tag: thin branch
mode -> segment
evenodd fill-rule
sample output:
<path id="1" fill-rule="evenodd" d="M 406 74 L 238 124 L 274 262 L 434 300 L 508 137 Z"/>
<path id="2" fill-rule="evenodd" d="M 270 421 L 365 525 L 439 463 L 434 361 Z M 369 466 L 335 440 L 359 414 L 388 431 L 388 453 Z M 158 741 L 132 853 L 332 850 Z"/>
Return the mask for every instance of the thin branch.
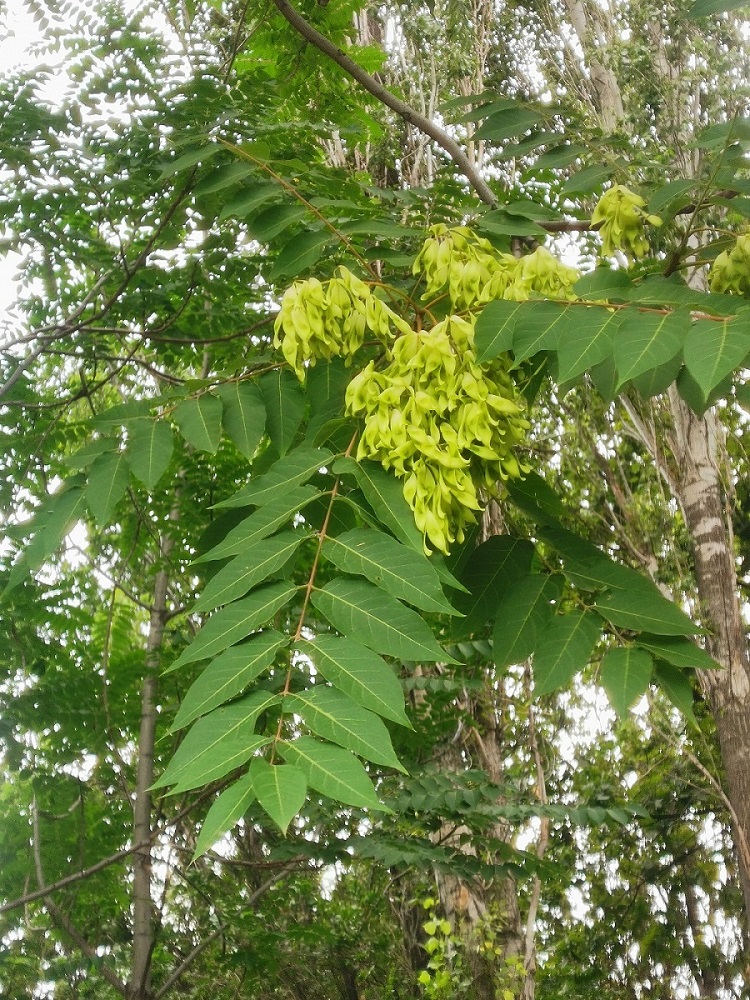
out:
<path id="1" fill-rule="evenodd" d="M 435 123 L 392 93 L 307 21 L 287 0 L 272 0 L 278 11 L 301 36 L 331 59 L 359 83 L 376 99 L 392 110 L 404 120 L 432 138 L 449 156 L 466 177 L 482 201 L 492 207 L 496 207 L 497 199 L 487 183 L 458 143 Z"/>
<path id="2" fill-rule="evenodd" d="M 225 922 L 207 937 L 202 940 L 186 957 L 168 978 L 165 982 L 154 994 L 154 1000 L 161 1000 L 178 981 L 201 953 L 215 940 L 225 933 L 233 924 L 235 920 Z M 249 898 L 248 903 L 241 912 L 245 913 L 253 909 L 256 902 L 263 895 L 278 881 L 294 869 L 290 862 L 285 868 L 271 876 L 259 888 L 255 890 Z"/>
<path id="3" fill-rule="evenodd" d="M 64 912 L 50 898 L 45 898 L 45 906 L 53 920 L 68 936 L 84 955 L 90 959 L 99 963 L 101 957 L 86 939 L 78 931 Z M 35 797 L 32 801 L 32 822 L 33 832 L 32 847 L 37 879 L 41 890 L 45 893 L 50 890 L 45 885 L 41 856 L 39 829 L 39 813 Z M 99 965 L 101 976 L 119 993 L 127 999 L 128 993 L 127 986 L 104 964 Z"/>

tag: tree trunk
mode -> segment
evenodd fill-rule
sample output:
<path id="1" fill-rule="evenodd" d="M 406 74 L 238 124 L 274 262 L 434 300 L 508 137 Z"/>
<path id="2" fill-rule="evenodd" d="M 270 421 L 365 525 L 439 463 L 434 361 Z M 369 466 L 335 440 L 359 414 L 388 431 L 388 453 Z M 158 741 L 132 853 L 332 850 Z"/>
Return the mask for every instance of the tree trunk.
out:
<path id="1" fill-rule="evenodd" d="M 729 474 L 722 459 L 721 428 L 713 411 L 698 419 L 672 388 L 670 398 L 674 422 L 675 458 L 680 474 L 678 499 L 693 545 L 701 618 L 710 631 L 707 648 L 724 669 L 720 671 L 699 671 L 699 680 L 715 719 L 731 807 L 741 886 L 745 905 L 745 937 L 748 941 L 747 915 L 750 911 L 750 750 L 750 668 L 739 600 L 731 523 L 726 511 L 722 473 Z"/>

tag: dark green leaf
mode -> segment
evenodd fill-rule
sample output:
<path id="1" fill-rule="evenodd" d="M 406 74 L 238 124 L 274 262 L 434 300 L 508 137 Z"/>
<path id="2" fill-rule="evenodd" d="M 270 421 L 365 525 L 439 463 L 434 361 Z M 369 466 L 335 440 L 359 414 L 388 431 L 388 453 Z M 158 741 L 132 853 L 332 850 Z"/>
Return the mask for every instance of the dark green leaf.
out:
<path id="1" fill-rule="evenodd" d="M 249 775 L 245 775 L 220 794 L 209 810 L 200 831 L 192 860 L 194 861 L 203 855 L 229 831 L 245 814 L 255 798 L 252 781 Z"/>
<path id="2" fill-rule="evenodd" d="M 373 529 L 355 529 L 337 536 L 326 538 L 323 553 L 343 572 L 361 575 L 384 589 L 393 596 L 405 601 L 422 610 L 453 614 L 457 613 L 444 596 L 437 572 L 426 557 L 388 535 Z"/>
<path id="3" fill-rule="evenodd" d="M 693 688 L 689 674 L 669 663 L 656 660 L 654 674 L 654 680 L 677 709 L 694 725 L 698 725 L 693 706 Z"/>
<path id="4" fill-rule="evenodd" d="M 290 821 L 300 812 L 307 795 L 307 781 L 302 770 L 291 764 L 279 764 L 271 765 L 262 757 L 255 757 L 250 766 L 248 776 L 258 802 L 285 835 Z"/>
<path id="5" fill-rule="evenodd" d="M 678 354 L 682 347 L 691 323 L 689 311 L 662 314 L 634 309 L 628 309 L 614 343 L 614 355 L 619 387 L 632 378 L 668 362 Z"/>
<path id="6" fill-rule="evenodd" d="M 351 638 L 355 638 L 376 652 L 411 661 L 440 662 L 454 662 L 437 643 L 429 627 L 419 615 L 373 585 L 360 580 L 338 579 L 313 592 L 312 602 L 334 627 Z"/>
<path id="7" fill-rule="evenodd" d="M 404 711 L 404 698 L 401 686 L 392 668 L 376 653 L 354 640 L 334 636 L 322 635 L 313 640 L 297 643 L 297 649 L 312 661 L 318 672 L 357 703 L 385 718 L 411 728 L 411 724 Z"/>
<path id="8" fill-rule="evenodd" d="M 466 586 L 469 593 L 458 595 L 455 600 L 456 608 L 466 616 L 463 621 L 454 624 L 452 631 L 456 636 L 465 636 L 482 629 L 485 624 L 494 614 L 499 602 L 507 591 L 528 574 L 534 554 L 534 546 L 526 540 L 506 535 L 494 535 L 479 545 L 471 554 L 462 574 L 462 581 Z"/>
<path id="9" fill-rule="evenodd" d="M 130 475 L 125 455 L 121 452 L 110 452 L 102 455 L 95 461 L 90 470 L 86 491 L 88 505 L 98 524 L 102 526 L 108 522 L 113 511 L 126 492 Z"/>
<path id="10" fill-rule="evenodd" d="M 600 679 L 608 695 L 611 704 L 618 716 L 624 717 L 633 703 L 647 690 L 651 675 L 653 664 L 651 656 L 646 652 L 633 647 L 623 647 L 609 650 L 604 655 L 601 666 Z"/>
<path id="11" fill-rule="evenodd" d="M 133 474 L 150 490 L 156 485 L 168 467 L 173 452 L 173 436 L 171 426 L 164 421 L 139 419 L 128 425 L 129 435 L 126 456 Z"/>
<path id="12" fill-rule="evenodd" d="M 637 638 L 637 644 L 645 648 L 656 657 L 664 660 L 678 668 L 690 668 L 712 670 L 723 668 L 712 658 L 708 652 L 697 645 L 693 640 L 680 636 L 651 635 L 643 633 Z"/>
<path id="13" fill-rule="evenodd" d="M 327 449 L 302 445 L 275 462 L 267 472 L 260 476 L 254 477 L 229 498 L 215 505 L 216 509 L 249 506 L 261 506 L 278 497 L 280 490 L 289 490 L 304 483 L 323 467 L 329 464 L 334 455 Z"/>
<path id="14" fill-rule="evenodd" d="M 348 750 L 304 736 L 291 742 L 278 744 L 278 750 L 287 762 L 296 765 L 303 772 L 310 787 L 333 800 L 357 807 L 389 811 L 378 799 L 371 781 L 360 761 Z"/>
<path id="15" fill-rule="evenodd" d="M 304 414 L 305 404 L 305 395 L 298 381 L 292 372 L 287 369 L 279 369 L 265 374 L 258 380 L 265 405 L 267 415 L 266 428 L 272 443 L 279 455 L 283 456 L 289 449 L 300 426 Z"/>
<path id="16" fill-rule="evenodd" d="M 288 638 L 277 631 L 269 630 L 260 633 L 241 645 L 232 647 L 214 659 L 188 689 L 170 729 L 177 730 L 189 724 L 197 718 L 233 698 L 272 664 L 278 651 L 287 644 Z"/>
<path id="17" fill-rule="evenodd" d="M 534 693 L 537 698 L 567 684 L 574 674 L 584 668 L 589 662 L 595 646 L 601 634 L 601 620 L 587 612 L 573 612 L 553 619 L 540 636 L 533 658 Z"/>
<path id="18" fill-rule="evenodd" d="M 248 597 L 224 608 L 211 616 L 192 642 L 182 653 L 169 669 L 173 670 L 187 663 L 212 657 L 231 646 L 271 620 L 275 614 L 291 600 L 299 588 L 281 580 L 258 589 Z"/>
<path id="19" fill-rule="evenodd" d="M 223 408 L 221 400 L 211 393 L 204 393 L 196 397 L 186 400 L 176 408 L 173 415 L 182 435 L 186 442 L 197 450 L 214 454 L 218 448 L 221 438 L 222 416 Z"/>
<path id="20" fill-rule="evenodd" d="M 475 328 L 475 340 L 477 359 L 480 363 L 486 362 L 512 349 L 516 325 L 520 315 L 522 303 L 503 300 L 497 300 L 487 304 L 478 317 Z"/>
<path id="21" fill-rule="evenodd" d="M 295 277 L 308 268 L 318 260 L 325 246 L 332 238 L 331 232 L 327 228 L 322 230 L 307 231 L 293 237 L 283 248 L 276 259 L 269 273 L 269 280 L 275 281 L 284 276 Z"/>
<path id="22" fill-rule="evenodd" d="M 684 363 L 706 399 L 725 376 L 740 366 L 750 351 L 750 309 L 720 321 L 699 320 L 691 325 L 686 337 L 683 351 Z"/>
<path id="23" fill-rule="evenodd" d="M 562 589 L 562 577 L 534 574 L 517 580 L 502 594 L 495 610 L 495 624 L 493 634 L 493 660 L 498 668 L 522 662 L 535 650 L 539 638 L 548 624 L 555 610 L 553 602 L 559 601 Z"/>
<path id="24" fill-rule="evenodd" d="M 285 698 L 283 702 L 283 712 L 299 715 L 310 730 L 316 735 L 339 745 L 373 762 L 405 772 L 393 749 L 390 736 L 383 722 L 377 715 L 358 704 L 339 691 L 327 686 L 318 685 L 313 688 Z"/>
<path id="25" fill-rule="evenodd" d="M 241 553 L 212 577 L 203 593 L 192 608 L 191 613 L 210 610 L 229 603 L 247 594 L 252 588 L 270 578 L 286 564 L 306 536 L 300 531 L 286 531 L 268 538 L 257 540 L 245 551 Z"/>
<path id="26" fill-rule="evenodd" d="M 599 595 L 595 598 L 595 607 L 606 620 L 617 626 L 635 630 L 652 632 L 662 635 L 686 635 L 699 633 L 700 629 L 674 604 L 662 596 L 656 587 L 644 579 L 641 586 L 628 590 L 619 590 Z"/>

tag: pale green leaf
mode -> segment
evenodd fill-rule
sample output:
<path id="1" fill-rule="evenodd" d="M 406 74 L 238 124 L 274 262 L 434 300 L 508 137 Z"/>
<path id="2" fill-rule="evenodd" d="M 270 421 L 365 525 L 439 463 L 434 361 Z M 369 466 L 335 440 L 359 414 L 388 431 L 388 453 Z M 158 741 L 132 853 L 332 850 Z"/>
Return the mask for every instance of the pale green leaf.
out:
<path id="1" fill-rule="evenodd" d="M 654 662 L 648 652 L 632 647 L 623 647 L 608 650 L 602 660 L 600 675 L 600 680 L 606 691 L 611 704 L 618 716 L 624 717 L 632 705 L 648 688 Z"/>
<path id="2" fill-rule="evenodd" d="M 376 652 L 410 661 L 441 662 L 454 662 L 438 644 L 432 632 L 420 615 L 370 583 L 348 579 L 336 579 L 322 589 L 313 591 L 312 601 L 315 606 L 335 628 L 351 638 L 357 639 Z"/>
<path id="3" fill-rule="evenodd" d="M 292 742 L 278 744 L 278 750 L 287 762 L 296 765 L 304 774 L 310 787 L 329 798 L 348 805 L 390 812 L 378 799 L 371 781 L 362 763 L 349 751 L 334 745 L 320 742 L 312 738 L 302 736 Z"/>
<path id="4" fill-rule="evenodd" d="M 218 708 L 199 719 L 192 727 L 178 748 L 161 777 L 153 784 L 154 788 L 177 783 L 182 789 L 194 788 L 221 777 L 248 760 L 257 749 L 269 741 L 265 738 L 254 735 L 257 718 L 270 707 L 278 703 L 278 697 L 266 691 L 257 691 L 235 703 Z"/>
<path id="5" fill-rule="evenodd" d="M 677 606 L 661 595 L 656 586 L 642 578 L 641 585 L 628 590 L 618 590 L 601 594 L 596 597 L 594 603 L 596 608 L 603 617 L 613 625 L 639 631 L 647 631 L 662 635 L 686 635 L 695 634 L 701 631 Z"/>
<path id="6" fill-rule="evenodd" d="M 81 486 L 84 478 L 79 475 L 63 484 L 62 488 L 45 499 L 42 508 L 36 511 L 29 527 L 34 535 L 23 549 L 20 559 L 14 563 L 8 581 L 7 590 L 13 589 L 29 572 L 36 572 L 57 549 L 82 513 L 85 503 L 85 493 Z"/>
<path id="7" fill-rule="evenodd" d="M 404 545 L 390 536 L 373 529 L 361 529 L 357 528 L 335 537 L 327 537 L 323 550 L 327 558 L 343 572 L 362 575 L 394 596 L 424 611 L 443 612 L 454 615 L 458 613 L 445 598 L 437 573 L 427 557 Z"/>
<path id="8" fill-rule="evenodd" d="M 682 636 L 651 635 L 643 633 L 638 636 L 637 644 L 648 650 L 656 657 L 664 660 L 678 668 L 687 668 L 712 670 L 723 669 L 710 655 L 707 651 L 697 645 L 694 641 Z"/>
<path id="9" fill-rule="evenodd" d="M 283 580 L 257 589 L 251 595 L 224 608 L 211 616 L 190 644 L 170 667 L 169 672 L 187 663 L 212 657 L 238 642 L 260 627 L 268 623 L 278 611 L 288 603 L 299 589 Z"/>
<path id="10" fill-rule="evenodd" d="M 148 489 L 152 489 L 157 483 L 168 467 L 173 452 L 173 435 L 171 427 L 166 421 L 139 419 L 128 424 L 129 436 L 126 453 L 132 472 Z"/>
<path id="11" fill-rule="evenodd" d="M 237 381 L 226 384 L 219 389 L 219 395 L 224 405 L 223 424 L 225 432 L 243 456 L 250 459 L 254 457 L 265 431 L 266 413 L 259 387 L 255 383 Z"/>
<path id="12" fill-rule="evenodd" d="M 221 437 L 223 405 L 220 399 L 211 393 L 204 393 L 196 397 L 187 399 L 176 407 L 173 416 L 185 441 L 195 449 L 213 454 L 217 451 Z"/>
<path id="13" fill-rule="evenodd" d="M 253 237 L 263 243 L 270 243 L 286 229 L 291 225 L 305 218 L 307 212 L 300 204 L 282 204 L 264 210 L 256 215 L 251 215 L 247 222 L 248 230 Z"/>
<path id="14" fill-rule="evenodd" d="M 289 449 L 298 431 L 304 414 L 305 404 L 305 395 L 295 375 L 285 367 L 264 374 L 259 381 L 267 416 L 266 428 L 272 444 L 280 456 L 284 456 Z"/>
<path id="15" fill-rule="evenodd" d="M 539 638 L 533 657 L 534 695 L 538 697 L 566 685 L 574 674 L 584 668 L 589 662 L 595 646 L 601 634 L 601 622 L 597 617 L 585 612 L 574 612 L 553 618 Z"/>
<path id="16" fill-rule="evenodd" d="M 255 635 L 246 642 L 228 649 L 211 662 L 189 688 L 182 701 L 171 727 L 175 731 L 185 726 L 241 693 L 245 688 L 272 664 L 278 651 L 287 644 L 289 638 L 278 632 L 270 630 Z"/>
<path id="17" fill-rule="evenodd" d="M 261 506 L 271 500 L 278 497 L 280 492 L 287 491 L 306 482 L 331 460 L 332 454 L 328 449 L 311 447 L 303 445 L 276 461 L 266 473 L 253 478 L 228 499 L 215 505 L 216 508 L 233 508 L 252 505 Z"/>
<path id="18" fill-rule="evenodd" d="M 215 143 L 207 143 L 194 148 L 161 165 L 159 181 L 193 167 L 210 159 L 218 153 L 221 147 Z"/>
<path id="19" fill-rule="evenodd" d="M 373 762 L 405 772 L 393 749 L 390 734 L 380 718 L 332 687 L 318 685 L 310 689 L 286 697 L 282 702 L 283 711 L 301 716 L 306 726 L 317 736 L 339 745 Z"/>
<path id="20" fill-rule="evenodd" d="M 245 814 L 255 798 L 255 794 L 251 778 L 246 774 L 221 793 L 212 805 L 206 816 L 196 843 L 193 861 L 202 856 L 230 830 Z"/>
<path id="21" fill-rule="evenodd" d="M 191 613 L 210 610 L 229 603 L 247 594 L 253 587 L 271 577 L 285 565 L 306 536 L 302 531 L 286 531 L 268 538 L 257 540 L 244 552 L 237 556 L 212 577 L 201 596 L 191 609 Z"/>
<path id="22" fill-rule="evenodd" d="M 694 725 L 698 725 L 693 706 L 694 699 L 693 688 L 690 677 L 686 672 L 671 664 L 661 661 L 656 661 L 654 672 L 654 681 L 662 690 L 677 709 Z"/>
<path id="23" fill-rule="evenodd" d="M 664 314 L 642 310 L 631 307 L 624 317 L 614 344 L 614 358 L 618 376 L 618 388 L 632 378 L 668 362 L 678 354 L 682 347 L 691 323 L 689 311 Z"/>
<path id="24" fill-rule="evenodd" d="M 256 757 L 251 763 L 248 774 L 257 800 L 260 805 L 285 835 L 290 822 L 300 811 L 305 802 L 307 794 L 307 781 L 303 770 L 292 764 L 270 764 L 262 757 Z"/>
<path id="25" fill-rule="evenodd" d="M 746 310 L 733 317 L 726 318 L 722 321 L 699 320 L 692 324 L 687 335 L 683 351 L 684 364 L 700 388 L 705 399 L 724 377 L 739 367 L 750 352 L 750 310 Z"/>
<path id="26" fill-rule="evenodd" d="M 251 544 L 270 535 L 291 520 L 293 515 L 320 495 L 320 491 L 311 486 L 301 486 L 285 491 L 278 491 L 275 499 L 251 514 L 227 533 L 226 537 L 217 545 L 194 560 L 194 564 L 225 559 L 246 552 Z"/>
<path id="27" fill-rule="evenodd" d="M 119 449 L 119 440 L 107 437 L 101 437 L 88 442 L 74 453 L 63 460 L 68 468 L 75 470 L 81 470 L 92 464 L 100 456 L 105 453 L 116 453 Z"/>
<path id="28" fill-rule="evenodd" d="M 312 661 L 317 671 L 327 680 L 354 701 L 382 717 L 411 728 L 411 724 L 405 713 L 403 690 L 392 668 L 375 652 L 353 639 L 326 635 L 321 635 L 312 640 L 299 642 L 296 648 Z"/>
<path id="29" fill-rule="evenodd" d="M 106 524 L 115 508 L 127 490 L 130 474 L 128 465 L 124 454 L 118 451 L 105 453 L 94 462 L 90 470 L 86 491 L 88 506 L 100 526 Z"/>
<path id="30" fill-rule="evenodd" d="M 538 641 L 554 612 L 553 602 L 559 601 L 562 589 L 562 577 L 543 574 L 534 574 L 514 581 L 501 595 L 495 610 L 495 623 L 493 633 L 493 660 L 498 668 L 523 661 L 535 650 Z"/>
<path id="31" fill-rule="evenodd" d="M 219 216 L 219 223 L 230 217 L 237 217 L 242 218 L 252 213 L 261 205 L 279 196 L 280 192 L 278 185 L 271 183 L 261 183 L 233 197 L 224 204 Z M 304 214 L 297 211 L 296 216 Z"/>

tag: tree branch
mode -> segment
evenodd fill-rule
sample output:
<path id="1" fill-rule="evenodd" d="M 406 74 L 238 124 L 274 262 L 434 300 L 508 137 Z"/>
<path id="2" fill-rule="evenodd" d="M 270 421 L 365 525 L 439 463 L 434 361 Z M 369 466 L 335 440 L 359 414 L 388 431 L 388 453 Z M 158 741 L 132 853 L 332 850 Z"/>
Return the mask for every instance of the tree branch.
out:
<path id="1" fill-rule="evenodd" d="M 433 139 L 449 156 L 466 177 L 482 201 L 493 208 L 497 206 L 497 199 L 487 183 L 458 143 L 435 123 L 392 93 L 314 27 L 286 0 L 273 0 L 274 5 L 291 26 L 306 40 L 331 59 L 359 83 L 374 97 L 406 121 Z"/>

